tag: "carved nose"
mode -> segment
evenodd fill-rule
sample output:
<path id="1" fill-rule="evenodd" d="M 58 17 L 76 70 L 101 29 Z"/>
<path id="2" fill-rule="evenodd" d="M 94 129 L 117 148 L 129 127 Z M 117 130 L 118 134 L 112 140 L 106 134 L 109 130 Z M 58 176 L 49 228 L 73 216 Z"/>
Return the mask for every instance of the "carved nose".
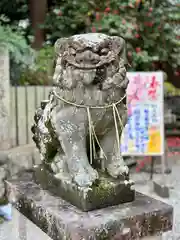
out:
<path id="1" fill-rule="evenodd" d="M 98 55 L 94 53 L 89 50 L 86 50 L 86 51 L 80 54 L 77 54 L 76 57 L 76 61 L 79 63 L 83 63 L 87 64 L 85 63 L 92 64 L 97 64 L 100 60 L 100 59 L 99 55 Z"/>

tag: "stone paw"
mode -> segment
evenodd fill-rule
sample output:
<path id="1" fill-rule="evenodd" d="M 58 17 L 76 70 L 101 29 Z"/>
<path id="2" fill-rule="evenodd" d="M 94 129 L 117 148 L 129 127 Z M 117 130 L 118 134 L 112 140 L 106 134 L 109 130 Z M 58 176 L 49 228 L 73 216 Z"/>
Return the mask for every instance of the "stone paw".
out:
<path id="1" fill-rule="evenodd" d="M 68 173 L 67 165 L 67 161 L 63 155 L 61 156 L 57 154 L 54 158 L 54 160 L 51 164 L 51 169 L 55 174 L 62 173 Z"/>
<path id="2" fill-rule="evenodd" d="M 99 176 L 98 172 L 89 165 L 88 172 L 90 178 L 91 178 L 93 184 L 96 180 L 100 179 L 99 178 Z"/>
<path id="3" fill-rule="evenodd" d="M 109 164 L 107 167 L 107 170 L 110 176 L 114 177 L 112 178 L 117 178 L 121 176 L 127 176 L 129 172 L 129 168 L 125 165 L 123 165 L 112 163 L 113 164 Z"/>
<path id="4" fill-rule="evenodd" d="M 88 187 L 92 186 L 92 185 L 98 178 L 99 177 L 97 171 L 93 169 L 89 169 L 89 171 L 86 171 L 85 168 L 83 172 L 81 168 L 81 171 L 75 174 L 73 178 L 73 181 L 80 187 Z"/>

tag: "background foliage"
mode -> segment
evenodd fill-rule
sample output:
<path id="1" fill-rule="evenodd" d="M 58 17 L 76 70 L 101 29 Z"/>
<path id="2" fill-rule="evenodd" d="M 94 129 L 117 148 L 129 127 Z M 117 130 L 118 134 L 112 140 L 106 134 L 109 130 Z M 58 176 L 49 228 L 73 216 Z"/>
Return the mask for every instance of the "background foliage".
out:
<path id="1" fill-rule="evenodd" d="M 32 30 L 29 23 L 29 9 L 27 0 L 13 0 L 10 2 L 6 0 L 1 0 L 0 5 L 0 20 L 1 26 L 5 31 L 3 36 L 7 36 L 7 32 L 11 31 L 12 36 L 9 44 L 11 51 L 13 65 L 22 65 L 23 69 L 19 82 L 32 84 L 49 83 L 49 77 L 50 71 L 48 67 L 53 65 L 49 62 L 53 55 L 53 50 L 52 46 L 57 38 L 71 35 L 79 33 L 92 32 L 101 32 L 113 35 L 119 35 L 126 39 L 127 43 L 127 53 L 129 61 L 131 65 L 131 70 L 141 71 L 162 70 L 166 71 L 169 79 L 175 79 L 174 84 L 176 85 L 180 75 L 180 7 L 179 0 L 165 0 L 145 1 L 141 8 L 137 7 L 137 0 L 110 0 L 108 1 L 94 0 L 85 1 L 81 0 L 56 0 L 48 1 L 48 8 L 44 24 L 38 27 L 44 28 L 46 33 L 44 47 L 40 52 L 33 55 L 34 63 L 30 64 L 28 59 L 24 59 L 29 54 L 30 48 L 28 45 L 32 40 Z M 13 76 L 19 76 L 17 73 Z M 28 64 L 28 68 L 24 66 Z"/>
<path id="2" fill-rule="evenodd" d="M 92 31 L 98 30 L 112 35 L 119 35 L 123 37 L 127 40 L 128 56 L 132 66 L 131 70 L 147 71 L 155 69 L 154 63 L 159 62 L 168 62 L 176 70 L 180 64 L 180 60 L 178 56 L 180 56 L 180 42 L 179 38 L 174 30 L 171 23 L 173 19 L 175 13 L 177 13 L 177 9 L 174 7 L 170 7 L 170 2 L 162 0 L 157 1 L 157 3 L 152 6 L 150 2 L 146 1 L 145 2 L 141 11 L 137 11 L 137 9 L 134 3 L 136 1 L 121 1 L 121 5 L 119 7 L 118 1 L 111 1 L 109 7 L 105 8 L 104 12 L 96 12 L 96 17 L 92 24 L 93 24 Z"/>
<path id="3" fill-rule="evenodd" d="M 138 7 L 135 0 L 117 0 L 103 1 L 97 0 L 85 1 L 67 0 L 65 1 L 58 1 L 50 8 L 46 19 L 45 26 L 48 30 L 47 39 L 48 43 L 54 43 L 58 36 L 65 36 L 79 33 L 90 32 L 102 32 L 111 35 L 119 35 L 126 39 L 127 43 L 127 51 L 128 57 L 131 67 L 129 70 L 134 71 L 145 71 L 162 70 L 167 72 L 169 80 L 171 80 L 175 85 L 180 87 L 180 83 L 178 80 L 180 76 L 180 3 L 178 6 L 178 1 L 157 0 L 152 4 L 153 1 L 145 1 L 140 10 Z"/>
<path id="4" fill-rule="evenodd" d="M 8 25 L 4 26 L 0 25 L 0 43 L 1 45 L 5 45 L 8 49 L 10 54 L 10 67 L 11 65 L 10 72 L 10 76 L 13 83 L 18 83 L 21 73 L 21 71 L 29 66 L 33 63 L 34 56 L 34 52 L 33 51 L 27 43 L 21 32 L 17 30 L 15 31 L 14 32 L 13 28 Z"/>
<path id="5" fill-rule="evenodd" d="M 24 84 L 37 85 L 48 85 L 52 84 L 52 74 L 54 59 L 54 48 L 49 46 L 46 46 L 36 53 L 33 64 L 29 67 L 26 67 L 21 73 L 21 75 L 19 79 L 19 84 L 24 85 Z"/>
<path id="6" fill-rule="evenodd" d="M 156 63 L 162 62 L 165 63 L 169 63 L 173 68 L 177 72 L 180 65 L 180 32 L 175 27 L 180 21 L 180 8 L 176 5 L 172 5 L 168 0 L 157 0 L 153 6 L 149 1 L 145 1 L 141 10 L 139 12 L 135 0 L 121 0 L 120 2 L 117 0 L 112 0 L 108 2 L 100 1 L 96 0 L 83 3 L 81 0 L 77 1 L 63 1 L 55 6 L 52 7 L 47 16 L 46 25 L 50 32 L 47 36 L 48 41 L 53 42 L 61 31 L 61 36 L 90 31 L 95 32 L 103 32 L 112 35 L 117 35 L 121 36 L 127 40 L 128 56 L 132 66 L 131 70 L 142 70 L 147 71 L 156 69 Z"/>

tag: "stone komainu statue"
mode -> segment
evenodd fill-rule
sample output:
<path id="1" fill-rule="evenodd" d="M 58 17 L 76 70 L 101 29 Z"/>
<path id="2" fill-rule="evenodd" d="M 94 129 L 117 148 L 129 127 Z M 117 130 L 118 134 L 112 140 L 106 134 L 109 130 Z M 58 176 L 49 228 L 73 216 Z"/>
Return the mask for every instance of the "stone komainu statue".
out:
<path id="1" fill-rule="evenodd" d="M 96 160 L 103 158 L 103 170 L 110 176 L 114 178 L 118 178 L 123 175 L 128 177 L 128 169 L 123 160 L 120 151 L 118 138 L 121 136 L 121 127 L 126 124 L 126 100 L 125 96 L 128 83 L 126 76 L 126 58 L 125 43 L 123 39 L 117 36 L 112 37 L 102 34 L 89 33 L 60 39 L 55 43 L 56 61 L 55 73 L 53 78 L 55 86 L 53 90 L 50 94 L 49 100 L 42 102 L 41 108 L 37 110 L 35 117 L 35 123 L 32 129 L 34 134 L 33 138 L 40 151 L 42 161 L 55 176 L 60 179 L 66 176 L 80 187 L 89 187 L 98 180 L 99 176 Z M 122 126 L 118 125 L 120 121 Z"/>

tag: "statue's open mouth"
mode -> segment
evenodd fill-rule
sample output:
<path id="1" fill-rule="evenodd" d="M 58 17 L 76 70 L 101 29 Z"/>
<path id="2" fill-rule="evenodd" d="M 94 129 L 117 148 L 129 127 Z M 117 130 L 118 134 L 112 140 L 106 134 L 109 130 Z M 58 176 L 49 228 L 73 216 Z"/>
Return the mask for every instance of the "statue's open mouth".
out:
<path id="1" fill-rule="evenodd" d="M 62 60 L 65 65 L 67 64 L 75 67 L 76 68 L 80 69 L 91 70 L 99 68 L 103 66 L 104 65 L 108 65 L 112 62 L 115 61 L 116 57 L 117 56 L 110 56 L 107 58 L 103 58 L 97 63 L 91 63 L 86 61 L 79 63 L 78 64 L 75 58 L 76 57 L 69 56 L 62 59 Z"/>
<path id="2" fill-rule="evenodd" d="M 101 63 L 101 62 L 95 65 L 91 64 L 83 63 L 79 64 L 75 62 L 73 62 L 67 61 L 68 64 L 73 66 L 79 69 L 92 70 L 102 66 L 103 65 L 105 64 L 103 63 Z"/>

